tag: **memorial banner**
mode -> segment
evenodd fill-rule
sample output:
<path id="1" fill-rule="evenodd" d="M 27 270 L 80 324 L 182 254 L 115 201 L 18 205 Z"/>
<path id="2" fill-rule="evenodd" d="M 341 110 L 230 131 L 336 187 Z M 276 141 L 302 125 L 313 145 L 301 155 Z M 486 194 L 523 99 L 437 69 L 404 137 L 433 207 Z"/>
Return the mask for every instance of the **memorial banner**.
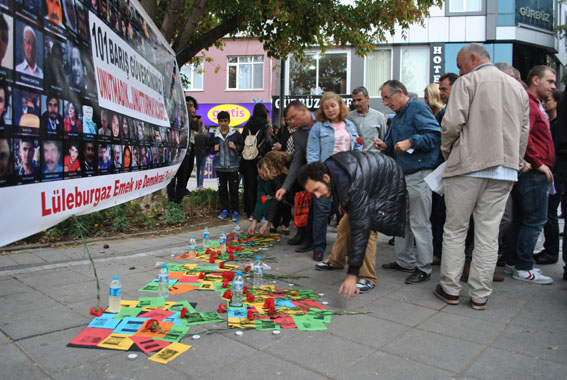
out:
<path id="1" fill-rule="evenodd" d="M 188 117 L 174 53 L 136 0 L 0 0 L 0 198 L 3 202 L 0 224 L 0 247 L 50 227 L 73 215 L 86 214 L 122 203 L 163 188 L 175 174 L 186 152 L 188 144 Z"/>

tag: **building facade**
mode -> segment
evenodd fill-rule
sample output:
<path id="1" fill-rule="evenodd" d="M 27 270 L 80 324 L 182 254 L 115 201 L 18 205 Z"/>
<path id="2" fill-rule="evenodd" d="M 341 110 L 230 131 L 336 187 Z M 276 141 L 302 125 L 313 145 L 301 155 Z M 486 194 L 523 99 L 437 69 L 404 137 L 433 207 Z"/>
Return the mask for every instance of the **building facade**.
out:
<path id="1" fill-rule="evenodd" d="M 401 80 L 409 90 L 421 97 L 427 84 L 438 81 L 440 76 L 448 72 L 458 73 L 456 58 L 458 51 L 469 42 L 482 43 L 490 53 L 492 62 L 506 62 L 519 69 L 524 79 L 532 66 L 548 63 L 558 71 L 558 79 L 563 77 L 567 60 L 566 43 L 554 30 L 555 26 L 564 24 L 567 17 L 567 6 L 555 0 L 447 0 L 441 8 L 433 7 L 422 25 L 414 24 L 404 34 L 399 26 L 384 44 L 379 45 L 365 57 L 358 57 L 353 48 L 329 49 L 323 54 L 317 49 L 308 50 L 304 61 L 298 62 L 291 58 L 284 62 L 284 104 L 294 99 L 302 99 L 311 110 L 318 108 L 318 98 L 323 91 L 331 90 L 344 95 L 350 104 L 348 96 L 353 88 L 363 85 L 369 90 L 372 106 L 385 112 L 392 112 L 383 106 L 379 92 L 382 83 L 392 78 Z M 223 106 L 239 115 L 250 113 L 255 102 L 263 102 L 271 109 L 273 121 L 279 120 L 280 98 L 280 61 L 268 59 L 259 41 L 248 39 L 226 39 L 224 50 L 211 49 L 206 55 L 214 60 L 203 64 L 204 72 L 192 78 L 192 85 L 187 89 L 204 105 L 199 111 L 207 125 L 212 125 L 214 112 Z M 199 72 L 199 68 L 188 69 L 184 71 Z M 238 121 L 248 119 L 242 116 Z"/>

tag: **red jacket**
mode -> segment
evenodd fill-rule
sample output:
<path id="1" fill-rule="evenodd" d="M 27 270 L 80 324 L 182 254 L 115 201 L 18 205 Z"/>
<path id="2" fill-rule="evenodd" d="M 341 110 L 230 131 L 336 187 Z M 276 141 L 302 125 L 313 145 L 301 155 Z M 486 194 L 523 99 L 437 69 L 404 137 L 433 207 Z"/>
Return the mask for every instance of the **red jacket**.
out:
<path id="1" fill-rule="evenodd" d="M 527 147 L 525 155 L 525 160 L 531 164 L 533 169 L 538 169 L 543 163 L 550 168 L 553 168 L 555 154 L 553 141 L 551 136 L 549 122 L 547 117 L 540 109 L 539 102 L 535 96 L 528 92 L 529 98 L 529 109 L 530 129 Z"/>

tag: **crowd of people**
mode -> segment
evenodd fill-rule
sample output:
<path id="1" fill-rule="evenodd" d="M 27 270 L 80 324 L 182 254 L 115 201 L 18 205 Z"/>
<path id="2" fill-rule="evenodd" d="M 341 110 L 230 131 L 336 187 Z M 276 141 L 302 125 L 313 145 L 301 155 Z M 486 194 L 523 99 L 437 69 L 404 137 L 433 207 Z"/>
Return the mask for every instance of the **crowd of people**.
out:
<path id="1" fill-rule="evenodd" d="M 440 265 L 440 282 L 434 286 L 434 294 L 451 306 L 460 302 L 461 282 L 468 281 L 472 309 L 485 310 L 494 282 L 504 278 L 494 273 L 498 264 L 516 280 L 549 285 L 554 281 L 533 264 L 555 264 L 559 257 L 560 237 L 557 210 L 565 191 L 567 150 L 566 95 L 556 88 L 556 74 L 552 68 L 541 65 L 533 67 L 523 81 L 518 70 L 505 63 L 492 64 L 488 53 L 482 45 L 473 43 L 462 48 L 457 57 L 458 74 L 448 73 L 424 89 L 425 102 L 415 100 L 399 80 L 387 80 L 380 88 L 382 101 L 396 114 L 389 119 L 369 106 L 369 93 L 363 86 L 352 90 L 353 109 L 349 110 L 342 98 L 333 92 L 323 92 L 318 110 L 313 114 L 300 101 L 293 101 L 285 108 L 283 125 L 273 135 L 266 107 L 258 103 L 242 134 L 231 126 L 228 112 L 218 113 L 218 127 L 210 137 L 205 130 L 195 129 L 194 150 L 200 145 L 202 154 L 215 154 L 214 165 L 219 181 L 220 219 L 239 220 L 238 188 L 241 176 L 244 186 L 244 211 L 251 222 L 248 233 L 276 232 L 279 227 L 287 235 L 293 218 L 298 232 L 287 242 L 299 252 L 312 252 L 318 271 L 341 269 L 348 264 L 347 275 L 339 290 L 347 298 L 372 290 L 378 281 L 375 265 L 377 233 L 394 236 L 395 261 L 382 265 L 382 269 L 409 273 L 405 284 L 417 284 L 430 280 L 433 266 Z M 326 261 L 327 227 L 333 215 L 337 220 L 337 237 Z M 442 171 L 442 191 L 433 192 L 428 184 L 435 172 Z M 543 252 L 534 252 L 539 235 L 545 230 L 545 243 Z M 567 260 L 566 247 L 563 243 L 563 261 Z M 567 268 L 562 279 L 567 279 Z"/>

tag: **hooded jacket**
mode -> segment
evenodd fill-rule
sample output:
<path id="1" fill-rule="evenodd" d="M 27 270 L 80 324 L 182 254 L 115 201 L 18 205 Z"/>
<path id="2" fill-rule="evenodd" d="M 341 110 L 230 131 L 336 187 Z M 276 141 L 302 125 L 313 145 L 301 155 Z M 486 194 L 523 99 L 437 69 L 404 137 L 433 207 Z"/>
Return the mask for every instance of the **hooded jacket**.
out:
<path id="1" fill-rule="evenodd" d="M 351 228 L 351 237 L 348 254 L 349 274 L 358 274 L 363 261 L 366 248 L 371 230 L 390 235 L 403 237 L 407 214 L 406 190 L 404 173 L 399 164 L 392 158 L 376 152 L 361 152 L 351 151 L 336 154 L 332 156 L 325 162 L 329 170 L 333 195 L 348 215 Z"/>
<path id="2" fill-rule="evenodd" d="M 215 154 L 213 161 L 214 168 L 218 171 L 237 171 L 240 165 L 241 155 L 244 145 L 244 141 L 241 134 L 234 128 L 230 127 L 227 134 L 224 138 L 218 126 L 213 135 L 209 137 L 209 141 L 208 145 L 210 154 Z M 229 148 L 229 142 L 235 142 L 236 150 Z M 220 147 L 219 153 L 214 151 L 214 147 L 217 143 Z"/>

